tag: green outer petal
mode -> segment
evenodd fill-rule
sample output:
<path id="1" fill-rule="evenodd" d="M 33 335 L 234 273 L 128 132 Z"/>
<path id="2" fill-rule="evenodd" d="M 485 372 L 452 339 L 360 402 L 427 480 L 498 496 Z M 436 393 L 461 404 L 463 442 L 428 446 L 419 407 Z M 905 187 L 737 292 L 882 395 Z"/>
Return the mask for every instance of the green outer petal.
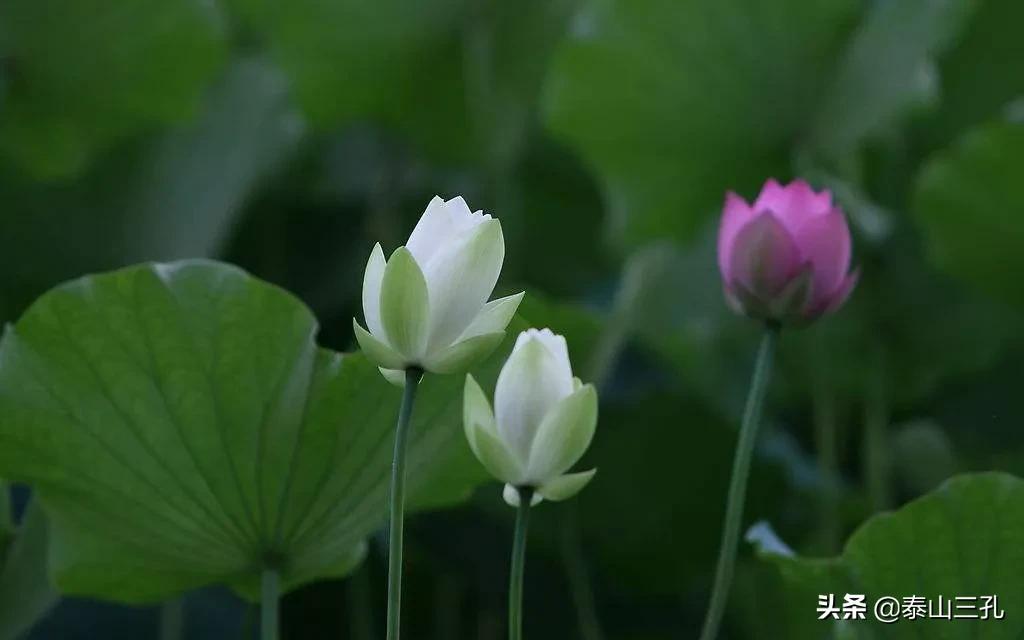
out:
<path id="1" fill-rule="evenodd" d="M 364 274 L 362 289 L 362 301 L 366 326 L 371 333 L 382 337 L 386 335 L 380 320 L 380 295 L 383 277 L 386 267 L 386 260 L 381 246 L 378 242 L 374 247 L 368 260 Z"/>
<path id="2" fill-rule="evenodd" d="M 598 405 L 597 392 L 589 383 L 562 400 L 544 418 L 531 445 L 527 475 L 532 481 L 542 482 L 551 477 L 564 473 L 584 454 L 592 439 L 596 428 Z"/>
<path id="3" fill-rule="evenodd" d="M 503 331 L 475 336 L 457 343 L 435 354 L 428 355 L 423 362 L 424 369 L 434 373 L 443 374 L 462 373 L 479 361 L 487 357 L 503 340 L 505 335 Z"/>
<path id="4" fill-rule="evenodd" d="M 422 357 L 425 348 L 429 327 L 429 298 L 426 281 L 420 267 L 406 247 L 399 247 L 392 255 L 386 266 L 382 283 L 380 307 L 381 320 L 391 345 L 409 360 L 417 360 Z"/>
<path id="5" fill-rule="evenodd" d="M 467 374 L 464 387 L 463 422 L 466 427 L 471 424 L 478 423 L 489 430 L 495 430 L 495 420 L 493 412 L 484 392 L 471 374 Z"/>
<path id="6" fill-rule="evenodd" d="M 353 327 L 356 339 L 364 355 L 371 361 L 381 367 L 402 370 L 407 366 L 403 356 L 383 342 L 377 339 L 360 325 L 357 320 L 353 318 Z"/>
<path id="7" fill-rule="evenodd" d="M 574 496 L 586 486 L 592 479 L 596 473 L 597 469 L 592 469 L 588 471 L 562 475 L 555 478 L 543 484 L 537 489 L 537 493 L 547 499 L 554 502 L 566 500 Z"/>
<path id="8" fill-rule="evenodd" d="M 500 480 L 507 482 L 517 482 L 521 479 L 522 471 L 520 464 L 497 434 L 492 410 L 482 390 L 471 375 L 467 375 L 464 394 L 464 409 L 463 416 L 465 433 L 471 449 L 487 471 Z"/>
<path id="9" fill-rule="evenodd" d="M 505 484 L 502 495 L 505 502 L 510 506 L 517 509 L 520 505 L 519 493 L 515 486 L 511 484 Z M 536 492 L 534 492 L 531 501 L 531 507 L 538 505 L 543 500 L 543 496 Z"/>
<path id="10" fill-rule="evenodd" d="M 516 460 L 513 455 L 494 431 L 486 430 L 477 423 L 473 423 L 473 435 L 469 437 L 471 447 L 484 468 L 496 478 L 505 482 L 520 482 L 522 477 L 521 465 Z"/>
<path id="11" fill-rule="evenodd" d="M 378 367 L 381 374 L 390 384 L 403 389 L 405 385 L 406 374 L 404 370 L 400 369 L 390 369 L 383 367 Z"/>
<path id="12" fill-rule="evenodd" d="M 526 292 L 520 293 L 491 301 L 487 303 L 459 339 L 463 340 L 488 333 L 504 332 L 519 307 Z"/>

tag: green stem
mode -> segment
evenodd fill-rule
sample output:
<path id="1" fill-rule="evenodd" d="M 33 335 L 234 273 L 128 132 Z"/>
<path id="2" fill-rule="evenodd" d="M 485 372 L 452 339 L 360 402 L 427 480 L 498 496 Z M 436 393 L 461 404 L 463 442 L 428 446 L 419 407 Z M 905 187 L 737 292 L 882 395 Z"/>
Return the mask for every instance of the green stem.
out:
<path id="1" fill-rule="evenodd" d="M 512 552 L 511 561 L 509 596 L 509 640 L 522 640 L 522 608 L 525 555 L 529 515 L 534 492 L 531 487 L 518 488 L 520 504 L 518 508 Z"/>
<path id="2" fill-rule="evenodd" d="M 355 572 L 348 581 L 348 585 L 350 624 L 350 637 L 354 640 L 372 640 L 375 636 L 372 612 L 373 606 L 373 596 L 369 563 L 365 563 L 362 567 Z"/>
<path id="3" fill-rule="evenodd" d="M 562 540 L 561 550 L 571 594 L 576 611 L 581 640 L 604 640 L 604 635 L 597 612 L 594 593 L 591 587 L 590 577 L 580 538 L 580 528 L 577 502 L 572 501 L 564 507 L 565 516 L 562 525 Z"/>
<path id="4" fill-rule="evenodd" d="M 864 474 L 866 479 L 870 504 L 874 513 L 889 508 L 891 500 L 889 493 L 889 418 L 885 394 L 885 380 L 880 366 L 876 374 L 869 380 L 865 395 L 864 406 Z"/>
<path id="5" fill-rule="evenodd" d="M 406 371 L 404 391 L 396 430 L 391 482 L 390 503 L 388 599 L 387 626 L 386 640 L 398 640 L 400 636 L 401 601 L 403 557 L 404 514 L 407 444 L 413 407 L 417 390 L 424 371 L 417 368 L 411 368 Z"/>
<path id="6" fill-rule="evenodd" d="M 277 640 L 279 636 L 279 610 L 280 588 L 280 576 L 277 570 L 272 568 L 265 568 L 262 575 L 261 592 L 261 640 Z"/>
<path id="7" fill-rule="evenodd" d="M 630 258 L 629 265 L 624 269 L 613 307 L 585 369 L 587 379 L 600 389 L 607 383 L 616 362 L 634 330 L 637 302 L 641 295 L 653 254 L 649 252 L 637 252 Z M 576 614 L 581 640 L 603 640 L 605 636 L 597 611 L 596 600 L 583 548 L 578 503 L 574 500 L 565 505 L 561 531 L 560 551 Z"/>
<path id="8" fill-rule="evenodd" d="M 834 555 L 839 549 L 841 533 L 841 523 L 839 510 L 840 486 L 838 420 L 835 395 L 829 384 L 822 382 L 815 385 L 813 403 L 813 416 L 818 463 L 822 481 L 822 488 L 819 499 L 819 521 L 822 549 L 825 554 Z"/>
<path id="9" fill-rule="evenodd" d="M 717 637 L 724 613 L 733 576 L 748 479 L 764 400 L 770 376 L 770 372 L 778 330 L 768 326 L 762 340 L 758 353 L 751 385 L 743 417 L 735 455 L 727 502 L 722 539 L 712 596 L 700 640 L 713 640 Z"/>
<path id="10" fill-rule="evenodd" d="M 442 573 L 438 576 L 434 592 L 434 637 L 438 640 L 448 640 L 463 637 L 461 630 L 462 612 L 462 587 L 456 576 L 446 573 Z"/>
<path id="11" fill-rule="evenodd" d="M 252 640 L 256 616 L 256 607 L 250 604 L 245 607 L 240 629 L 238 640 Z"/>
<path id="12" fill-rule="evenodd" d="M 159 633 L 160 640 L 181 640 L 184 636 L 184 597 L 179 597 L 163 603 L 160 610 Z"/>

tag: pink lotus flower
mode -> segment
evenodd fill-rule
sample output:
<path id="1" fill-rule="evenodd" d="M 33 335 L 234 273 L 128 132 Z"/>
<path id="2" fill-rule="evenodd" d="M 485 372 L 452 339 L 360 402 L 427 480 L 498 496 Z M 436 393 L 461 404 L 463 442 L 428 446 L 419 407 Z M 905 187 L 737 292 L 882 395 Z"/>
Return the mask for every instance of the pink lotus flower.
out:
<path id="1" fill-rule="evenodd" d="M 718 236 L 718 259 L 727 301 L 739 312 L 765 321 L 788 324 L 806 324 L 839 308 L 849 296 L 857 282 L 858 272 L 849 273 L 851 257 L 851 238 L 843 211 L 833 204 L 831 193 L 827 190 L 817 193 L 801 179 L 784 186 L 769 178 L 752 206 L 733 192 L 727 194 Z"/>

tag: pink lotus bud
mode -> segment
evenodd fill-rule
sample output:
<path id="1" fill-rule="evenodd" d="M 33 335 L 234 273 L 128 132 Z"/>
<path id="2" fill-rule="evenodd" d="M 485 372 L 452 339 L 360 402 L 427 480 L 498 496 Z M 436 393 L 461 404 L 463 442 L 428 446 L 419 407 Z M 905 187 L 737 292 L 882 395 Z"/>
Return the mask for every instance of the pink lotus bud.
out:
<path id="1" fill-rule="evenodd" d="M 831 193 L 827 190 L 817 193 L 801 179 L 784 186 L 769 178 L 752 206 L 734 193 L 727 193 L 718 236 L 718 259 L 727 300 L 738 312 L 767 321 L 788 324 L 806 324 L 839 308 L 849 296 L 857 281 L 857 272 L 849 273 L 851 254 L 851 239 L 843 211 L 833 204 Z"/>

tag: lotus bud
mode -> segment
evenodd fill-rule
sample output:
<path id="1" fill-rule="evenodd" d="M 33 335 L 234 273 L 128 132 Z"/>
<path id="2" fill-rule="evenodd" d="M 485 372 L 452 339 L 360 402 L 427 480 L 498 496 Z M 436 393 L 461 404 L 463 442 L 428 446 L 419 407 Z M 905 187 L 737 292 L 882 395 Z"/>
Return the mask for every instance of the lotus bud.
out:
<path id="1" fill-rule="evenodd" d="M 523 293 L 488 302 L 500 274 L 505 250 L 500 222 L 481 211 L 471 212 L 462 196 L 446 201 L 436 197 L 431 200 L 405 245 L 397 249 L 387 261 L 379 243 L 373 248 L 364 275 L 362 299 L 366 328 L 353 320 L 356 338 L 364 354 L 379 367 L 386 378 L 400 384 L 407 369 L 417 369 L 440 374 L 462 372 L 487 355 L 503 340 L 507 326 L 519 306 Z"/>
<path id="2" fill-rule="evenodd" d="M 519 335 L 513 350 L 500 373 L 496 385 L 493 411 L 483 391 L 471 375 L 467 376 L 464 399 L 464 427 L 471 449 L 488 472 L 506 484 L 504 498 L 512 507 L 519 504 L 519 487 L 534 488 L 533 505 L 543 499 L 558 501 L 574 496 L 592 479 L 596 470 L 574 473 L 567 473 L 586 451 L 593 437 L 597 422 L 598 404 L 596 389 L 573 376 L 565 338 L 546 329 L 531 329 Z"/>
<path id="3" fill-rule="evenodd" d="M 769 179 L 752 206 L 732 192 L 727 194 L 718 237 L 718 261 L 727 301 L 738 312 L 775 324 L 805 325 L 839 308 L 848 298 L 856 284 L 858 273 L 849 273 L 851 257 L 851 238 L 845 217 L 841 209 L 833 204 L 831 193 L 827 190 L 817 193 L 804 181 L 797 180 L 785 186 Z"/>

